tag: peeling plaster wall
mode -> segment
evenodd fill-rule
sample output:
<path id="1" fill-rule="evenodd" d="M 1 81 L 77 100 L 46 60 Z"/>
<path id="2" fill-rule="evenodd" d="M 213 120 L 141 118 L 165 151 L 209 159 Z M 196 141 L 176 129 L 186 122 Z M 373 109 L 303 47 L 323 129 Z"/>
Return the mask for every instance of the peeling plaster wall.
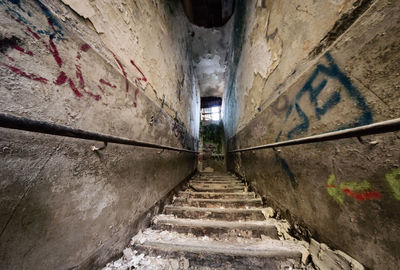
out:
<path id="1" fill-rule="evenodd" d="M 189 30 L 179 1 L 4 1 L 0 3 L 0 72 L 1 112 L 112 135 L 177 147 L 196 149 L 198 140 L 200 96 L 191 61 L 191 47 L 188 38 Z M 101 143 L 1 129 L 0 154 L 0 260 L 2 269 L 97 269 L 122 250 L 139 228 L 148 222 L 149 214 L 158 210 L 154 205 L 196 169 L 195 155 L 110 144 L 98 154 L 90 150 L 92 145 L 99 147 Z"/>
<path id="2" fill-rule="evenodd" d="M 228 140 L 228 149 L 242 148 L 313 135 L 372 123 L 400 117 L 399 103 L 400 23 L 400 3 L 396 1 L 247 1 L 243 13 L 234 15 L 237 21 L 246 21 L 245 26 L 238 23 L 234 26 L 232 65 L 237 65 L 237 70 L 232 69 L 229 86 L 225 94 L 224 107 L 224 124 Z M 371 269 L 396 269 L 400 260 L 399 201 L 400 155 L 399 133 L 398 132 L 356 139 L 347 139 L 338 141 L 247 152 L 227 155 L 228 168 L 245 177 L 256 191 L 266 198 L 267 202 L 281 210 L 281 215 L 300 225 L 293 230 L 306 237 L 311 235 L 335 248 L 343 250 Z"/>

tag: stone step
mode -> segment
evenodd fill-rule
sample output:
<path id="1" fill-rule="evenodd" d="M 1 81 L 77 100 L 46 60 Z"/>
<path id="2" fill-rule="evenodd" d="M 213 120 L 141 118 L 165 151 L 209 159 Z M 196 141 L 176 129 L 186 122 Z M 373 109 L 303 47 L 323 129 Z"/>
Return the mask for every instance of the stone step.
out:
<path id="1" fill-rule="evenodd" d="M 191 178 L 238 178 L 237 176 L 231 175 L 223 175 L 207 174 L 203 174 L 199 175 L 196 175 Z"/>
<path id="2" fill-rule="evenodd" d="M 244 189 L 246 186 L 243 184 L 218 184 L 214 183 L 210 184 L 209 184 L 189 183 L 189 186 L 196 189 Z"/>
<path id="3" fill-rule="evenodd" d="M 175 239 L 166 240 L 162 239 L 158 240 L 148 240 L 142 239 L 141 241 L 134 244 L 133 248 L 140 253 L 155 257 L 160 256 L 164 258 L 186 258 L 191 269 L 198 267 L 208 267 L 207 269 L 281 269 L 291 269 L 299 267 L 301 264 L 303 255 L 302 248 L 292 243 L 285 243 L 286 241 L 271 240 L 255 242 L 251 244 L 235 243 L 228 243 L 212 241 L 193 240 L 179 241 Z"/>
<path id="4" fill-rule="evenodd" d="M 231 183 L 235 182 L 237 183 L 241 183 L 243 182 L 237 179 L 214 179 L 206 178 L 204 179 L 192 179 L 189 181 L 196 182 L 205 182 L 222 183 Z"/>
<path id="5" fill-rule="evenodd" d="M 212 220 L 201 220 L 183 219 L 172 217 L 174 216 L 158 215 L 153 220 L 153 229 L 160 230 L 165 230 L 188 234 L 190 233 L 196 236 L 208 236 L 217 239 L 221 239 L 237 237 L 246 238 L 261 238 L 261 234 L 274 239 L 279 239 L 276 224 L 277 222 L 268 220 L 260 222 L 250 221 L 238 222 L 236 221 L 232 222 Z"/>
<path id="6" fill-rule="evenodd" d="M 210 181 L 206 182 L 196 182 L 190 181 L 187 183 L 195 185 L 210 186 L 242 186 L 242 187 L 246 185 L 244 183 L 236 182 L 214 182 Z"/>
<path id="7" fill-rule="evenodd" d="M 179 218 L 203 219 L 222 220 L 231 221 L 248 220 L 261 221 L 266 219 L 265 215 L 263 214 L 264 208 L 239 209 L 231 208 L 210 208 L 188 207 L 168 205 L 164 207 L 164 213 L 167 215 L 173 215 Z"/>
<path id="8" fill-rule="evenodd" d="M 208 176 L 204 177 L 194 177 L 191 179 L 196 180 L 207 180 L 224 181 L 240 181 L 240 179 L 236 177 L 219 177 Z"/>
<path id="9" fill-rule="evenodd" d="M 214 199 L 194 198 L 190 198 L 176 197 L 174 200 L 173 205 L 177 206 L 181 206 L 204 207 L 209 207 L 214 208 L 218 207 L 231 208 L 239 208 L 258 207 L 262 207 L 262 201 L 260 198 L 242 199 L 244 198 L 236 199 Z"/>
<path id="10" fill-rule="evenodd" d="M 181 191 L 178 193 L 179 197 L 186 198 L 198 198 L 219 199 L 226 199 L 255 198 L 255 193 L 253 192 L 237 192 L 233 193 L 217 192 L 201 192 L 185 191 Z"/>
<path id="11" fill-rule="evenodd" d="M 237 178 L 231 177 L 233 178 L 214 178 L 206 177 L 204 178 L 192 178 L 189 180 L 196 181 L 212 181 L 221 182 L 225 182 L 234 181 L 241 182 L 243 181 Z"/>
<path id="12" fill-rule="evenodd" d="M 200 192 L 215 192 L 220 193 L 218 192 L 230 193 L 245 192 L 245 187 L 217 187 L 219 186 L 211 187 L 192 186 L 190 186 L 193 191 Z"/>

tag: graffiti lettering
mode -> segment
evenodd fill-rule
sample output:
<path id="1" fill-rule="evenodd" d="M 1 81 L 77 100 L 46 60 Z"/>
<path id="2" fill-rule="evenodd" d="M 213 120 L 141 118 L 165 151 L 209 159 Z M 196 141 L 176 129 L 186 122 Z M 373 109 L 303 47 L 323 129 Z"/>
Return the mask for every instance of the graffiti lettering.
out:
<path id="1" fill-rule="evenodd" d="M 290 115 L 294 114 L 300 121 L 297 125 L 289 129 L 286 135 L 289 140 L 309 130 L 310 124 L 310 115 L 307 115 L 304 109 L 300 106 L 299 101 L 305 94 L 309 93 L 309 101 L 313 110 L 316 119 L 319 120 L 330 110 L 341 102 L 342 98 L 342 94 L 337 90 L 335 90 L 329 94 L 327 100 L 321 105 L 318 98 L 323 91 L 331 88 L 325 88 L 329 80 L 334 80 L 340 83 L 340 84 L 347 94 L 354 102 L 355 106 L 361 111 L 360 115 L 348 123 L 333 130 L 337 130 L 354 127 L 362 125 L 366 125 L 372 123 L 373 119 L 371 110 L 355 86 L 351 82 L 349 78 L 344 74 L 336 64 L 332 56 L 326 52 L 325 57 L 328 63 L 327 66 L 319 64 L 303 86 L 288 107 L 285 117 L 285 121 L 286 123 Z M 295 182 L 294 174 L 292 172 L 287 162 L 275 152 L 276 159 L 281 163 L 282 167 L 293 183 Z M 320 82 L 315 87 L 314 85 L 320 75 L 324 76 Z M 279 133 L 276 141 L 278 141 L 284 131 L 282 129 Z M 364 198 L 349 192 L 348 195 L 360 198 Z M 371 194 L 366 197 L 374 196 L 377 194 Z"/>
<path id="2" fill-rule="evenodd" d="M 0 5 L 5 6 L 5 10 L 8 15 L 26 29 L 28 35 L 30 35 L 42 45 L 53 57 L 58 69 L 63 68 L 63 59 L 57 46 L 57 40 L 65 40 L 61 24 L 48 8 L 39 0 L 34 1 L 35 4 L 46 17 L 49 29 L 40 29 L 30 22 L 27 16 L 31 17 L 30 12 L 26 16 L 25 9 L 22 8 L 20 0 L 10 0 L 8 1 L 0 0 Z M 116 85 L 102 78 L 98 80 L 99 83 L 98 88 L 101 93 L 99 94 L 91 92 L 85 82 L 84 73 L 80 61 L 82 57 L 82 53 L 88 52 L 91 48 L 89 44 L 84 43 L 80 45 L 76 55 L 75 70 L 76 83 L 74 79 L 68 75 L 63 70 L 59 70 L 59 73 L 56 79 L 52 81 L 55 85 L 63 85 L 67 83 L 76 97 L 80 98 L 86 95 L 98 101 L 101 99 L 101 94 L 105 93 L 103 86 L 116 88 Z M 0 62 L 0 64 L 16 74 L 29 79 L 47 84 L 49 80 L 37 74 L 26 72 L 15 66 L 10 64 Z M 137 97 L 139 93 L 139 88 L 138 81 L 146 82 L 147 78 L 133 60 L 130 60 L 131 63 L 140 74 L 140 77 L 133 79 L 136 84 L 136 88 L 132 95 L 133 97 L 133 105 L 137 107 Z M 129 84 L 128 75 L 124 67 L 115 54 L 113 54 L 116 60 L 118 65 L 121 69 L 125 80 L 125 89 L 128 94 L 129 88 Z M 23 54 L 30 56 L 35 56 L 31 50 L 27 50 L 16 44 L 9 46 Z M 2 52 L 8 59 L 9 61 L 14 62 L 13 58 Z M 48 35 L 48 41 L 46 42 L 41 35 Z M 103 102 L 104 106 L 108 104 Z"/>
<path id="3" fill-rule="evenodd" d="M 365 180 L 358 182 L 342 182 L 339 186 L 335 185 L 336 180 L 336 176 L 333 174 L 331 174 L 328 179 L 327 184 L 327 191 L 329 195 L 335 199 L 338 203 L 343 204 L 344 202 L 344 194 L 345 194 L 359 201 L 361 201 L 381 198 L 381 194 L 377 191 L 374 190 L 370 191 L 371 187 L 370 183 Z"/>
<path id="4" fill-rule="evenodd" d="M 340 102 L 342 97 L 340 93 L 336 91 L 330 94 L 327 100 L 324 104 L 320 105 L 318 101 L 318 97 L 325 88 L 327 84 L 327 79 L 324 78 L 316 87 L 311 86 L 319 74 L 324 75 L 328 78 L 337 80 L 342 86 L 351 99 L 353 99 L 355 104 L 361 111 L 361 115 L 351 122 L 336 129 L 344 129 L 372 123 L 373 119 L 371 110 L 357 89 L 351 82 L 349 78 L 339 69 L 331 55 L 328 52 L 325 57 L 330 65 L 326 66 L 319 64 L 301 90 L 297 94 L 291 105 L 290 105 L 286 114 L 286 121 L 295 107 L 295 109 L 302 122 L 290 130 L 287 135 L 289 139 L 293 137 L 293 135 L 298 135 L 305 131 L 307 131 L 309 127 L 309 118 L 303 111 L 298 103 L 298 101 L 302 98 L 304 94 L 309 93 L 309 100 L 314 108 L 315 114 L 318 120 L 332 108 Z"/>
<path id="5" fill-rule="evenodd" d="M 385 173 L 385 178 L 391 189 L 394 197 L 396 200 L 400 200 L 400 168 L 397 168 L 390 172 L 386 174 Z"/>
<path id="6" fill-rule="evenodd" d="M 280 163 L 280 164 L 292 183 L 293 184 L 297 183 L 296 182 L 296 179 L 288 164 L 286 160 L 280 156 L 279 152 L 274 148 L 274 150 L 273 148 L 275 158 L 278 163 Z M 275 141 L 278 142 L 280 137 L 282 133 L 282 130 L 278 135 Z"/>

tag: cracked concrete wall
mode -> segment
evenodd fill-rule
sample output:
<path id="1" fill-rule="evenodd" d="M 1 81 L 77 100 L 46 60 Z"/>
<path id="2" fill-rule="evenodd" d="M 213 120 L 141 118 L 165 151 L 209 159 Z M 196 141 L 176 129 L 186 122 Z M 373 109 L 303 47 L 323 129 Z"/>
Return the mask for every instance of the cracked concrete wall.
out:
<path id="1" fill-rule="evenodd" d="M 180 3 L 172 1 L 10 1 L 1 0 L 0 5 L 0 72 L 1 112 L 116 136 L 177 147 L 197 149 L 199 123 L 200 97 L 192 66 L 188 26 Z M 0 180 L 0 261 L 3 269 L 97 269 L 122 250 L 140 227 L 145 225 L 150 214 L 158 210 L 158 202 L 196 169 L 196 157 L 190 154 L 110 144 L 98 154 L 90 150 L 92 145 L 99 147 L 101 143 L 1 129 L 0 150 Z"/>
<path id="2" fill-rule="evenodd" d="M 399 104 L 400 16 L 400 3 L 396 1 L 248 1 L 242 15 L 245 26 L 236 25 L 237 34 L 241 32 L 236 39 L 246 41 L 238 45 L 233 37 L 233 49 L 239 52 L 237 64 L 224 100 L 225 114 L 224 124 L 228 138 L 228 149 L 242 148 L 297 138 L 393 119 L 400 116 Z M 231 154 L 227 158 L 229 168 L 245 177 L 254 189 L 267 199 L 269 203 L 281 210 L 282 215 L 298 224 L 299 235 L 311 235 L 337 249 L 343 250 L 371 269 L 395 269 L 400 261 L 399 215 L 400 173 L 399 168 L 400 154 L 399 133 L 392 133 L 365 137 L 360 141 L 353 139 Z"/>

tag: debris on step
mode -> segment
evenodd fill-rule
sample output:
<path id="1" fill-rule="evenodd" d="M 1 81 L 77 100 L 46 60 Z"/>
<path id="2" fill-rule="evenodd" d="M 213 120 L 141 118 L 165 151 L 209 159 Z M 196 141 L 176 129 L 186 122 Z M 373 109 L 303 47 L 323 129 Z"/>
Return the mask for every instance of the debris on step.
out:
<path id="1" fill-rule="evenodd" d="M 313 239 L 311 239 L 310 247 L 310 251 L 312 258 L 312 260 L 317 270 L 333 269 L 350 270 L 364 270 L 364 267 L 360 263 L 343 252 L 338 250 L 332 251 L 325 243 L 320 243 Z"/>
<path id="2" fill-rule="evenodd" d="M 123 256 L 119 259 L 106 265 L 102 270 L 130 270 L 135 269 L 170 270 L 195 269 L 199 270 L 248 269 L 322 270 L 364 270 L 363 266 L 342 251 L 332 251 L 325 244 L 321 244 L 312 239 L 311 244 L 291 236 L 293 229 L 286 220 L 278 220 L 274 218 L 275 212 L 272 208 L 264 206 L 260 198 L 256 196 L 254 192 L 247 192 L 248 188 L 240 179 L 233 175 L 210 173 L 202 173 L 193 177 L 189 183 L 189 189 L 180 192 L 174 197 L 171 205 L 164 206 L 164 213 L 153 217 L 151 228 L 141 231 L 132 237 L 131 245 L 123 250 Z"/>

